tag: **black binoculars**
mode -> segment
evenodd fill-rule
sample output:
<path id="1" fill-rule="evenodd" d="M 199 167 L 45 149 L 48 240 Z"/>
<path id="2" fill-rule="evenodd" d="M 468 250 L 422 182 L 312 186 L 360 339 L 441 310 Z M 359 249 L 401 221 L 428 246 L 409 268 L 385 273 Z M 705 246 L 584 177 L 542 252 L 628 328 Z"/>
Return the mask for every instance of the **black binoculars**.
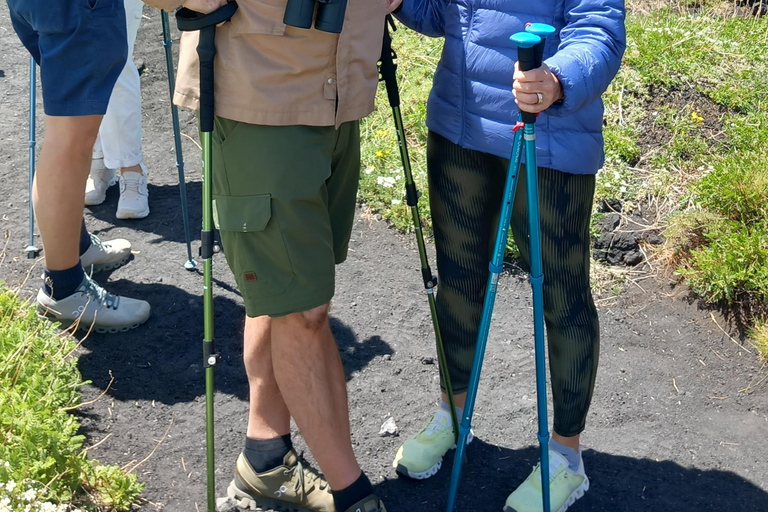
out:
<path id="1" fill-rule="evenodd" d="M 298 28 L 309 29 L 312 24 L 313 18 L 315 18 L 315 28 L 324 32 L 337 33 L 341 32 L 344 20 L 347 4 L 347 0 L 288 0 L 284 17 L 284 24 Z M 315 6 L 317 3 L 317 13 L 315 17 Z"/>

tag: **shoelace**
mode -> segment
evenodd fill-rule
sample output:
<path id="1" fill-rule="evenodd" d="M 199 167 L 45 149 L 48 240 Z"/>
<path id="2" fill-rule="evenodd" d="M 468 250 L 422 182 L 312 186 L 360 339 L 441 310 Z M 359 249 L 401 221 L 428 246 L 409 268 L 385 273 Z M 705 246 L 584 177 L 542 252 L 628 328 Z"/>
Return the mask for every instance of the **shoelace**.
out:
<path id="1" fill-rule="evenodd" d="M 136 194 L 140 194 L 141 176 L 137 179 L 127 179 L 123 176 L 122 184 L 123 183 L 124 190 L 129 190 L 136 193 Z"/>
<path id="2" fill-rule="evenodd" d="M 84 287 L 84 291 L 90 296 L 95 298 L 97 302 L 105 306 L 110 309 L 117 310 L 119 302 L 119 297 L 109 293 L 103 288 L 99 286 L 92 280 L 88 278 Z"/>
<path id="3" fill-rule="evenodd" d="M 90 236 L 91 241 L 92 245 L 99 247 L 103 247 L 105 245 L 104 244 L 99 237 L 91 233 Z"/>
<path id="4" fill-rule="evenodd" d="M 294 492 L 298 493 L 301 492 L 301 498 L 305 498 L 305 484 L 311 484 L 318 480 L 321 482 L 318 486 L 319 491 L 325 490 L 329 486 L 323 477 L 310 466 L 304 466 L 301 457 L 297 462 L 296 466 L 285 471 L 284 474 L 288 475 L 292 472 L 298 472 L 298 477 L 296 482 L 294 485 Z"/>
<path id="5" fill-rule="evenodd" d="M 562 467 L 564 472 L 564 467 L 561 463 L 554 467 L 550 464 L 549 480 L 551 484 L 560 473 L 560 470 Z M 541 472 L 541 463 L 539 462 L 532 468 L 534 472 Z M 541 478 L 539 475 L 538 479 L 540 482 Z"/>
<path id="6" fill-rule="evenodd" d="M 453 429 L 446 426 L 438 420 L 439 413 L 435 413 L 432 418 L 428 426 L 421 431 L 429 437 L 430 437 L 436 433 L 443 433 Z"/>

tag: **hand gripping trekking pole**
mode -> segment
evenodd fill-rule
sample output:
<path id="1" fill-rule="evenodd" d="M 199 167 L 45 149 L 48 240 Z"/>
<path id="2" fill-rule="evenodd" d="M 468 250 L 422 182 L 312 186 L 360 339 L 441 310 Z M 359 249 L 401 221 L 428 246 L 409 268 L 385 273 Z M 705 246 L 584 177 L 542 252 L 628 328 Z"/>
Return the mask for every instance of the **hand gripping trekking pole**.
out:
<path id="1" fill-rule="evenodd" d="M 459 431 L 459 438 L 450 481 L 447 511 L 453 512 L 461 474 L 464 451 L 466 447 L 466 439 L 471 429 L 471 420 L 475 403 L 497 290 L 499 277 L 503 267 L 503 260 L 516 190 L 524 138 L 526 146 L 529 150 L 526 154 L 529 172 L 532 164 L 534 177 L 536 168 L 535 151 L 535 132 L 533 128 L 537 115 L 521 111 L 519 124 L 515 126 L 513 145 L 505 187 L 501 212 L 495 242 L 492 260 L 489 265 L 489 275 L 480 326 L 462 421 Z M 511 40 L 517 44 L 520 70 L 529 70 L 540 66 L 543 53 L 543 41 L 541 37 L 530 32 L 513 35 Z M 548 467 L 544 494 L 545 511 L 549 511 Z M 538 208 L 536 208 L 536 240 L 538 243 Z M 544 423 L 546 426 L 546 395 L 544 395 Z M 524 135 L 519 129 L 522 122 L 525 127 Z M 531 161 L 530 152 L 532 147 L 533 158 Z M 540 263 L 539 272 L 532 274 L 540 276 Z M 529 126 L 532 136 L 529 140 Z"/>
<path id="2" fill-rule="evenodd" d="M 186 243 L 188 260 L 185 264 L 186 270 L 192 270 L 196 267 L 196 263 L 192 256 L 190 231 L 185 178 L 178 110 L 176 106 L 173 102 L 173 97 L 175 85 L 175 79 L 172 50 L 172 43 L 170 30 L 169 17 L 167 11 L 161 11 L 161 17 L 163 33 L 163 44 L 165 52 L 171 104 L 172 123 L 174 135 L 176 163 L 179 179 L 179 187 L 181 202 L 185 239 Z"/>
<path id="3" fill-rule="evenodd" d="M 435 336 L 440 369 L 442 378 L 449 401 L 454 432 L 454 436 L 458 439 L 458 422 L 454 401 L 454 397 L 443 343 L 439 326 L 435 301 L 435 289 L 437 285 L 437 276 L 433 275 L 428 260 L 418 205 L 418 200 L 420 196 L 413 179 L 402 117 L 400 109 L 400 98 L 396 75 L 397 65 L 396 61 L 397 57 L 391 46 L 391 38 L 388 25 L 392 25 L 392 31 L 396 30 L 393 19 L 389 15 L 385 26 L 382 50 L 380 61 L 379 70 L 386 87 L 389 103 L 393 113 L 398 140 L 399 149 L 405 177 L 405 194 L 406 202 L 411 211 L 420 259 L 422 278 L 428 298 Z"/>
<path id="4" fill-rule="evenodd" d="M 29 137 L 28 141 L 29 153 L 29 243 L 25 250 L 28 259 L 33 259 L 39 257 L 40 251 L 34 244 L 34 229 L 35 223 L 34 216 L 33 193 L 33 187 L 35 170 L 36 128 L 36 64 L 33 57 L 30 57 L 30 79 L 29 102 Z"/>
<path id="5" fill-rule="evenodd" d="M 201 14 L 185 9 L 178 10 L 176 15 L 179 31 L 200 31 L 197 49 L 200 63 L 200 127 L 203 150 L 203 163 L 202 172 L 203 194 L 201 244 L 201 255 L 204 267 L 203 299 L 204 305 L 204 336 L 203 343 L 206 395 L 206 446 L 207 468 L 207 512 L 215 512 L 214 415 L 214 368 L 219 358 L 215 348 L 212 281 L 212 258 L 214 251 L 212 201 L 212 144 L 211 137 L 214 121 L 214 60 L 216 52 L 214 41 L 216 25 L 230 19 L 237 9 L 237 3 L 231 2 L 206 15 Z"/>

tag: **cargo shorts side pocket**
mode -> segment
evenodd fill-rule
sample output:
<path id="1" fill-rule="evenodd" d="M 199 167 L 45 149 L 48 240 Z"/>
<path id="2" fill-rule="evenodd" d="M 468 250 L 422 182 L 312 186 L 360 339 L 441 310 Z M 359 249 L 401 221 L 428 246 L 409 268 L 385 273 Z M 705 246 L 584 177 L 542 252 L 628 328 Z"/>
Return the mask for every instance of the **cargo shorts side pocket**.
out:
<path id="1" fill-rule="evenodd" d="M 214 196 L 213 203 L 214 223 L 220 231 L 226 258 L 245 300 L 249 301 L 265 299 L 283 294 L 293 281 L 295 276 L 279 224 L 278 219 L 272 217 L 271 198 L 270 194 L 261 194 L 248 196 Z"/>

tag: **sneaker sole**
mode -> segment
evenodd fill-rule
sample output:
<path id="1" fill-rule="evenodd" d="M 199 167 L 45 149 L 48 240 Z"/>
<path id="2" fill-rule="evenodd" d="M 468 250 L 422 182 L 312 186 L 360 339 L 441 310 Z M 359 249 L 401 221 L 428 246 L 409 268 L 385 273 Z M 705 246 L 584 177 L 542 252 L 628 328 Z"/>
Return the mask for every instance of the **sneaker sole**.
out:
<path id="1" fill-rule="evenodd" d="M 310 510 L 295 504 L 266 497 L 255 497 L 239 489 L 233 480 L 229 485 L 227 492 L 227 496 L 233 499 L 237 502 L 238 509 L 248 511 L 256 511 L 273 510 L 281 512 L 314 512 Z"/>
<path id="2" fill-rule="evenodd" d="M 101 205 L 106 199 L 106 193 L 105 195 L 101 197 L 97 200 L 89 200 L 87 197 L 84 202 L 85 206 L 92 206 Z"/>
<path id="3" fill-rule="evenodd" d="M 417 473 L 412 473 L 404 466 L 398 463 L 395 468 L 397 474 L 411 479 L 420 480 L 425 480 L 435 475 L 441 469 L 443 461 L 443 457 L 441 456 L 438 462 L 430 468 L 423 472 Z M 467 440 L 467 446 L 473 441 L 474 437 L 473 433 L 470 430 Z M 456 449 L 455 443 L 451 449 Z"/>
<path id="4" fill-rule="evenodd" d="M 103 264 L 95 264 L 88 267 L 84 267 L 86 274 L 93 274 L 116 269 L 121 267 L 128 263 L 128 261 L 130 258 L 131 254 L 129 253 L 119 260 L 111 263 Z"/>
<path id="5" fill-rule="evenodd" d="M 585 481 L 571 494 L 566 502 L 557 512 L 566 512 L 568 508 L 572 506 L 577 500 L 583 497 L 585 493 L 589 490 L 589 479 L 585 477 Z M 517 512 L 515 508 L 505 506 L 502 512 Z"/>
<path id="6" fill-rule="evenodd" d="M 38 307 L 38 314 L 40 317 L 50 321 L 59 322 L 62 328 L 67 329 L 76 323 L 78 323 L 78 330 L 86 332 L 93 332 L 101 334 L 112 334 L 129 331 L 139 327 L 146 322 L 148 318 L 136 323 L 122 326 L 106 327 L 94 326 L 74 320 L 64 320 L 46 311 L 40 311 L 46 308 Z"/>
<path id="7" fill-rule="evenodd" d="M 128 213 L 122 212 L 124 213 L 116 212 L 116 218 L 122 220 L 138 219 L 142 219 L 148 216 L 150 212 L 149 207 L 145 210 L 137 213 L 133 212 Z"/>

